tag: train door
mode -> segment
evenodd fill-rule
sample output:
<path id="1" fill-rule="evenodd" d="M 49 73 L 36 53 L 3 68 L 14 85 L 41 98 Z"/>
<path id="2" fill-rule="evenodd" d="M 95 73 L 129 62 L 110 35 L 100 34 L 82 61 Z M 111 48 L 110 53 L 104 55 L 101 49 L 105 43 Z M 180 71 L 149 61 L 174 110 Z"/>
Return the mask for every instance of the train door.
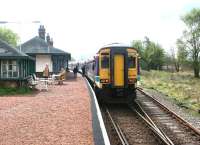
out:
<path id="1" fill-rule="evenodd" d="M 114 57 L 114 86 L 119 87 L 124 86 L 124 55 L 122 54 L 115 54 Z"/>

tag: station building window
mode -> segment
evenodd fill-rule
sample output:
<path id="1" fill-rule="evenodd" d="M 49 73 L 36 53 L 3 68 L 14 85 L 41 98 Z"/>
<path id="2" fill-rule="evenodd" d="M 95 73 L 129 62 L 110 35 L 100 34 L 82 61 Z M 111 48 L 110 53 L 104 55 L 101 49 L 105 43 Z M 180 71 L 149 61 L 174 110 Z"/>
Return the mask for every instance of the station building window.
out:
<path id="1" fill-rule="evenodd" d="M 16 60 L 2 60 L 1 63 L 1 77 L 4 78 L 15 78 L 19 77 L 19 70 Z"/>

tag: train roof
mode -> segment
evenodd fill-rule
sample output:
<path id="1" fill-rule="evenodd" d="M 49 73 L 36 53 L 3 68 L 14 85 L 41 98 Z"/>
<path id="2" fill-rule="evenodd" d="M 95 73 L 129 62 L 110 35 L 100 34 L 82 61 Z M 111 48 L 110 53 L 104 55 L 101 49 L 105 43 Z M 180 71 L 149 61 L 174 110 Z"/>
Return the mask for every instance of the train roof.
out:
<path id="1" fill-rule="evenodd" d="M 102 50 L 108 48 L 120 48 L 118 47 L 123 48 L 129 48 L 133 49 L 137 51 L 137 49 L 129 45 L 120 43 L 110 43 L 112 44 L 105 45 L 101 48 L 100 49 L 98 52 L 98 53 Z"/>

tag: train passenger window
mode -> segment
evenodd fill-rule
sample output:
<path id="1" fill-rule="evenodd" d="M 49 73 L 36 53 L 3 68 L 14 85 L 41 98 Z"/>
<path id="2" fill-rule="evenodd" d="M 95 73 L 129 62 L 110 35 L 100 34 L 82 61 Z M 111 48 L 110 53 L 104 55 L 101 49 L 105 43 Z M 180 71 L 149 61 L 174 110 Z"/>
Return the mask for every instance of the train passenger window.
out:
<path id="1" fill-rule="evenodd" d="M 92 65 L 92 69 L 94 72 L 95 68 L 95 61 Z"/>
<path id="2" fill-rule="evenodd" d="M 102 56 L 101 61 L 101 68 L 109 68 L 109 57 L 107 56 Z"/>
<path id="3" fill-rule="evenodd" d="M 129 56 L 128 59 L 128 67 L 131 68 L 135 68 L 136 67 L 136 63 L 135 59 L 136 61 L 135 57 L 131 56 Z"/>

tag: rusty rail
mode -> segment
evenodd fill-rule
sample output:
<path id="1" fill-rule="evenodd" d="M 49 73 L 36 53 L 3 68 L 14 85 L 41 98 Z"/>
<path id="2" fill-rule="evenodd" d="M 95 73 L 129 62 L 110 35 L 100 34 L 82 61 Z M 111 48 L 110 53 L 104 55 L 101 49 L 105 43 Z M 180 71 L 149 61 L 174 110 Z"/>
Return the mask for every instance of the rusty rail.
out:
<path id="1" fill-rule="evenodd" d="M 143 89 L 139 87 L 137 87 L 138 92 L 139 91 L 146 96 L 148 96 L 150 98 L 163 109 L 172 114 L 177 120 L 181 122 L 186 126 L 190 128 L 192 130 L 198 135 L 200 136 L 200 131 L 194 127 L 188 122 L 179 116 L 179 115 L 172 111 L 168 109 L 165 105 L 161 104 L 158 100 L 154 98 L 149 94 L 143 91 Z"/>

